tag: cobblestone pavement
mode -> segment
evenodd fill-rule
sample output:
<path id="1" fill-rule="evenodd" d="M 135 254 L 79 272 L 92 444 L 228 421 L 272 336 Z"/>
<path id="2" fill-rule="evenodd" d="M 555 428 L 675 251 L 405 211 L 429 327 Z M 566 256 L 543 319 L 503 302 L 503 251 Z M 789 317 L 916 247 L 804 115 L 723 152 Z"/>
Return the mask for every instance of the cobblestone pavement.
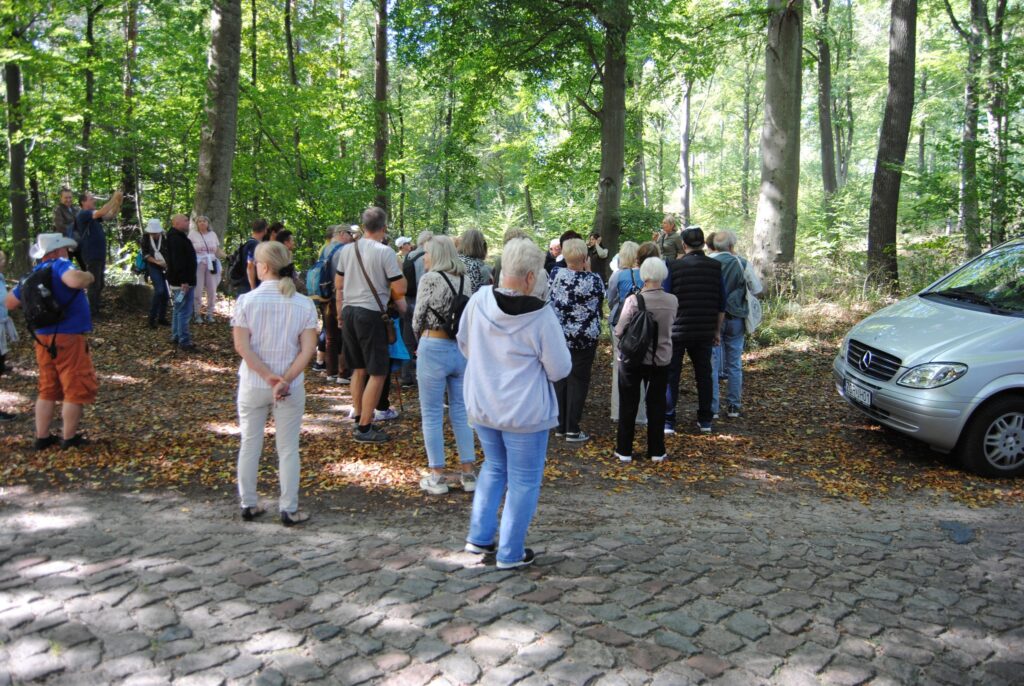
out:
<path id="1" fill-rule="evenodd" d="M 502 572 L 461 551 L 466 511 L 351 514 L 322 509 L 306 529 L 285 529 L 272 520 L 245 525 L 229 503 L 193 501 L 174 494 L 74 494 L 6 493 L 0 501 L 0 685 L 33 681 L 76 684 L 369 683 L 406 684 L 745 684 L 1024 683 L 1024 516 L 1015 508 L 976 510 L 919 495 L 863 506 L 782 494 L 711 497 L 637 491 L 613 496 L 583 490 L 546 491 L 529 543 L 541 553 L 534 569 Z"/>

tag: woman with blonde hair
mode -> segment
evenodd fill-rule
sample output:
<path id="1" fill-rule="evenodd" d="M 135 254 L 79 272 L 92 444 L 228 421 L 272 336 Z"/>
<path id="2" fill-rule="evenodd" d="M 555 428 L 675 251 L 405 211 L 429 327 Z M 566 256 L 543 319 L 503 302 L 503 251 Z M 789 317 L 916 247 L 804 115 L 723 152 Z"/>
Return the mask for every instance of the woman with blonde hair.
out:
<path id="1" fill-rule="evenodd" d="M 195 218 L 193 227 L 188 234 L 197 255 L 197 278 L 194 293 L 194 317 L 197 324 L 203 321 L 200 311 L 203 294 L 205 290 L 207 305 L 206 321 L 210 323 L 214 321 L 217 288 L 222 278 L 222 259 L 226 256 L 220 245 L 217 234 L 210 230 L 209 218 L 202 214 Z"/>
<path id="2" fill-rule="evenodd" d="M 260 286 L 238 297 L 232 321 L 235 348 L 241 357 L 237 400 L 241 437 L 237 468 L 242 519 L 249 522 L 265 512 L 258 502 L 257 475 L 267 416 L 272 412 L 274 416 L 281 492 L 279 506 L 281 522 L 288 527 L 309 520 L 309 515 L 298 510 L 299 463 L 299 438 L 305 402 L 303 371 L 315 354 L 318 322 L 316 309 L 310 298 L 296 293 L 291 277 L 294 271 L 290 253 L 280 242 L 263 242 L 255 248 L 254 261 Z"/>
<path id="3" fill-rule="evenodd" d="M 606 295 L 609 307 L 609 325 L 612 332 L 611 338 L 612 346 L 612 376 L 610 408 L 612 421 L 618 422 L 620 418 L 619 407 L 618 372 L 617 356 L 618 348 L 618 338 L 613 332 L 618 322 L 624 302 L 629 295 L 639 292 L 643 287 L 643 281 L 640 277 L 640 271 L 637 261 L 638 244 L 632 241 L 626 241 L 620 247 L 618 255 L 619 268 L 610 278 Z M 646 405 L 640 402 L 635 419 L 636 423 L 643 425 L 647 424 Z M 640 393 L 646 394 L 646 382 Z M 635 418 L 627 418 L 631 421 Z"/>
<path id="4" fill-rule="evenodd" d="M 449 420 L 456 442 L 461 468 L 460 480 L 464 492 L 475 491 L 476 477 L 473 470 L 475 457 L 473 432 L 468 421 L 463 393 L 466 359 L 459 349 L 451 325 L 450 317 L 457 298 L 471 295 L 470 279 L 451 239 L 439 234 L 425 244 L 424 266 L 428 271 L 420 278 L 412 324 L 412 328 L 418 340 L 416 373 L 419 388 L 422 428 L 430 472 L 420 482 L 421 489 L 436 496 L 449 492 L 445 477 L 444 414 L 445 395 L 447 390 Z"/>

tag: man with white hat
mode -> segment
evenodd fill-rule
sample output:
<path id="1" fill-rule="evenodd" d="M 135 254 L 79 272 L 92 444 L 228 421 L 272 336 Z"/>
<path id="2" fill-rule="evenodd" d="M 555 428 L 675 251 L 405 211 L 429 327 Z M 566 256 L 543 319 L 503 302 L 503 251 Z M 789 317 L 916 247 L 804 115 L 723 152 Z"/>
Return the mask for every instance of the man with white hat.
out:
<path id="1" fill-rule="evenodd" d="M 89 441 L 77 432 L 84 406 L 95 401 L 98 388 L 98 381 L 88 349 L 86 335 L 92 328 L 89 304 L 84 292 L 95 280 L 91 273 L 75 269 L 68 258 L 68 248 L 76 248 L 77 242 L 58 233 L 39 234 L 30 252 L 31 257 L 39 260 L 32 273 L 50 270 L 49 290 L 63 310 L 62 318 L 56 324 L 36 328 L 34 332 L 36 357 L 39 368 L 39 391 L 35 409 L 36 436 L 34 446 L 35 450 L 42 450 L 59 443 L 62 450 L 87 445 Z M 50 434 L 49 429 L 58 401 L 62 402 L 63 440 Z M 23 292 L 21 283 L 5 298 L 6 309 L 13 310 L 22 306 Z M 49 344 L 41 342 L 48 337 Z"/>
<path id="2" fill-rule="evenodd" d="M 143 258 L 146 263 L 147 272 L 153 287 L 153 295 L 150 308 L 148 324 L 149 328 L 171 325 L 167 317 L 169 294 L 166 276 L 167 263 L 163 253 L 169 249 L 166 244 L 166 237 L 159 219 L 154 218 L 148 220 L 140 247 Z"/>
<path id="3" fill-rule="evenodd" d="M 399 252 L 399 261 L 402 262 L 413 249 L 412 238 L 405 236 L 401 236 L 395 240 L 395 245 Z"/>

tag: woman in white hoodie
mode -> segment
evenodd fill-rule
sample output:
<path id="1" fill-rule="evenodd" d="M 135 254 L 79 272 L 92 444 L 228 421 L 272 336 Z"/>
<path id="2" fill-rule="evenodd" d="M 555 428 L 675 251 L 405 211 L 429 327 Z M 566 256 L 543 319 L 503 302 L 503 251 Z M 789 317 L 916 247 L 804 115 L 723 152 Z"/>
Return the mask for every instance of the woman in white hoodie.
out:
<path id="1" fill-rule="evenodd" d="M 544 469 L 549 430 L 558 424 L 558 408 L 553 383 L 568 376 L 573 364 L 562 330 L 554 311 L 533 294 L 539 277 L 543 273 L 544 253 L 528 239 L 514 239 L 507 244 L 502 255 L 501 287 L 482 287 L 467 303 L 456 338 L 467 363 L 463 388 L 469 423 L 475 428 L 486 457 L 479 474 L 465 550 L 478 554 L 496 554 L 497 567 L 504 569 L 523 567 L 533 563 L 534 551 L 524 547 L 526 533 L 536 509 Z M 499 528 L 497 511 L 505 503 Z"/>

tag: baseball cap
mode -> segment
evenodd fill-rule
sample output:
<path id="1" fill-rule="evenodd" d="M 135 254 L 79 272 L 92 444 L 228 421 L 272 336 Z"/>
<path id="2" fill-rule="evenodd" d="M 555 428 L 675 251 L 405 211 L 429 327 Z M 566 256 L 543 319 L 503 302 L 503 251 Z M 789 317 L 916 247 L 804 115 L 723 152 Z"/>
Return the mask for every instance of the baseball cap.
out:
<path id="1" fill-rule="evenodd" d="M 681 235 L 681 239 L 686 246 L 693 248 L 699 248 L 705 244 L 705 236 L 700 226 L 693 226 L 685 228 Z"/>
<path id="2" fill-rule="evenodd" d="M 395 240 L 395 246 L 400 248 L 412 242 L 412 240 L 410 237 L 402 236 Z"/>

